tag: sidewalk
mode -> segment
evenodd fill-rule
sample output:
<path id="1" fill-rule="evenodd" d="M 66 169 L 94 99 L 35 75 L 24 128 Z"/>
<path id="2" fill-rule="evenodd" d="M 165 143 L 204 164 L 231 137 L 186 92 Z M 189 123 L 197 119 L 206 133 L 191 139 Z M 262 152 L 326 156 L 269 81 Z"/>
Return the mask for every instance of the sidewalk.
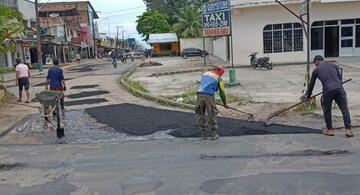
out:
<path id="1" fill-rule="evenodd" d="M 84 60 L 80 63 L 74 62 L 69 63 L 61 64 L 61 67 L 66 69 L 67 68 L 89 64 L 105 61 L 107 59 L 92 59 L 88 60 Z M 32 69 L 31 68 L 30 73 L 32 77 L 37 76 L 44 75 L 47 73 L 48 67 L 49 66 L 45 67 L 44 68 L 42 72 L 41 71 L 40 73 L 38 69 Z M 4 83 L 11 82 L 11 81 L 15 81 L 16 75 L 16 73 L 15 72 L 12 72 L 4 74 Z"/>
<path id="2" fill-rule="evenodd" d="M 325 60 L 336 61 L 338 64 L 343 65 L 355 68 L 360 68 L 360 57 L 340 57 L 336 58 L 329 58 Z"/>
<path id="3" fill-rule="evenodd" d="M 237 80 L 241 85 L 225 89 L 230 105 L 243 111 L 255 114 L 257 120 L 266 120 L 269 115 L 298 102 L 303 90 L 305 67 L 304 65 L 292 65 L 290 66 L 278 66 L 270 71 L 262 69 L 253 70 L 252 68 L 246 68 L 236 69 Z M 196 90 L 202 71 L 184 73 L 180 74 L 152 76 L 155 73 L 186 70 L 203 67 L 201 58 L 190 58 L 185 60 L 180 58 L 152 58 L 151 60 L 161 62 L 162 66 L 139 68 L 129 78 L 140 82 L 148 90 L 151 95 L 163 97 L 182 102 L 192 100 L 196 101 Z M 354 126 L 360 122 L 360 88 L 358 84 L 360 81 L 360 69 L 349 66 L 344 66 L 344 79 L 352 78 L 354 80 L 346 85 L 350 108 L 353 118 Z M 323 127 L 322 118 L 322 111 L 319 103 L 317 108 L 313 113 L 291 112 L 275 118 L 280 122 L 284 124 L 314 128 L 319 128 Z M 341 113 L 338 109 L 334 109 L 334 125 L 340 127 L 342 123 Z M 221 113 L 225 116 L 238 117 L 245 117 L 237 113 L 231 112 L 225 109 L 219 108 Z M 321 85 L 318 80 L 314 92 L 321 91 Z M 226 69 L 223 79 L 229 80 L 229 73 Z"/>

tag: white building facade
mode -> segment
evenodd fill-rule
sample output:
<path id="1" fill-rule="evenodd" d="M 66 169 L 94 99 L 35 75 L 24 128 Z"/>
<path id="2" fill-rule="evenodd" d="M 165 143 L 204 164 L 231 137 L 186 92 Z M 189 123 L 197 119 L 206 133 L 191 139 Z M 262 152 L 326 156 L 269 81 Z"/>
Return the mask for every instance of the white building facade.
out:
<path id="1" fill-rule="evenodd" d="M 249 54 L 253 52 L 258 52 L 262 55 L 269 56 L 274 63 L 292 63 L 305 62 L 307 45 L 306 36 L 302 27 L 301 22 L 273 0 L 231 0 L 232 31 L 234 56 L 234 64 L 241 65 L 249 65 Z M 311 7 L 311 56 L 320 55 L 328 57 L 360 56 L 360 0 L 312 0 Z M 288 0 L 282 2 L 294 12 L 299 14 L 299 8 L 302 0 Z M 224 55 L 224 50 L 217 51 L 216 47 L 220 48 L 229 47 L 225 41 L 218 41 L 219 43 L 213 42 L 214 46 L 214 54 L 222 58 Z"/>

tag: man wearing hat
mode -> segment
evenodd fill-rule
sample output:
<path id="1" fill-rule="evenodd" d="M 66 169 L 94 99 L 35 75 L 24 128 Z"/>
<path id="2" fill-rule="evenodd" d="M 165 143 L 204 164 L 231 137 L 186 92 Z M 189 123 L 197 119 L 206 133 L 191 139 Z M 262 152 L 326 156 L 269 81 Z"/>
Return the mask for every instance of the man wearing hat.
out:
<path id="1" fill-rule="evenodd" d="M 226 108 L 228 107 L 226 102 L 226 98 L 224 90 L 225 84 L 221 77 L 224 73 L 225 70 L 223 66 L 217 66 L 214 70 L 205 72 L 202 77 L 200 83 L 199 87 L 197 91 L 197 104 L 195 109 L 198 119 L 198 126 L 202 129 L 201 135 L 202 139 L 206 139 L 210 133 L 211 140 L 215 140 L 219 138 L 219 136 L 217 132 L 218 126 L 216 118 L 217 112 L 218 112 L 216 107 L 215 98 L 215 93 L 219 91 L 220 96 L 223 103 Z M 208 122 L 206 125 L 205 112 L 208 116 Z"/>
<path id="2" fill-rule="evenodd" d="M 326 128 L 323 132 L 324 135 L 330 136 L 334 136 L 334 132 L 332 124 L 332 117 L 331 112 L 332 106 L 332 102 L 335 101 L 342 113 L 345 126 L 345 133 L 346 137 L 353 137 L 350 114 L 349 112 L 346 93 L 342 85 L 342 80 L 340 72 L 338 68 L 335 64 L 325 62 L 322 56 L 319 55 L 314 58 L 314 63 L 316 67 L 312 74 L 308 89 L 305 95 L 307 99 L 310 99 L 317 78 L 321 81 L 323 88 L 323 95 L 321 101 L 323 111 L 326 124 Z"/>

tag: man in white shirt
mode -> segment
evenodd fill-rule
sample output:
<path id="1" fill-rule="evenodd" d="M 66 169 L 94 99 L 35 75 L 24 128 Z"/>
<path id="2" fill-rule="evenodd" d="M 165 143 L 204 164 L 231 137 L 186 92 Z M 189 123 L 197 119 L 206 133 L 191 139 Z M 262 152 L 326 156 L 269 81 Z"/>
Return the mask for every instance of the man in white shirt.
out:
<path id="1" fill-rule="evenodd" d="M 25 88 L 27 99 L 25 102 L 26 103 L 30 103 L 30 94 L 29 90 L 30 84 L 29 77 L 30 79 L 30 72 L 29 67 L 25 64 L 22 63 L 20 59 L 16 59 L 16 86 L 20 87 L 19 88 L 19 98 L 18 102 L 21 102 L 22 100 L 22 92 L 24 88 Z"/>

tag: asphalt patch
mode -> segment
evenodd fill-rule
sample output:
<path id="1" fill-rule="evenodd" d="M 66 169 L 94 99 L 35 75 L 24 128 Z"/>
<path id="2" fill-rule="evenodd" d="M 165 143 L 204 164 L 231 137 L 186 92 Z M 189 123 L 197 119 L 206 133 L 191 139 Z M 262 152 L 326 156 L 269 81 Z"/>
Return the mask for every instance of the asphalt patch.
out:
<path id="1" fill-rule="evenodd" d="M 18 170 L 24 167 L 24 165 L 20 163 L 0 163 L 0 171 L 7 171 L 14 170 Z"/>
<path id="2" fill-rule="evenodd" d="M 32 86 L 34 87 L 38 87 L 47 85 L 46 84 L 46 82 L 44 82 L 34 85 Z M 74 79 L 75 78 L 65 78 L 64 80 L 66 81 Z"/>
<path id="3" fill-rule="evenodd" d="M 169 134 L 175 137 L 189 138 L 200 137 L 200 131 L 196 125 L 196 114 L 174 111 L 164 110 L 130 104 L 121 104 L 117 105 L 105 106 L 86 109 L 86 112 L 100 123 L 104 124 L 118 131 L 137 136 L 149 135 L 159 131 L 163 131 L 172 130 Z M 322 131 L 308 128 L 282 125 L 273 125 L 269 127 L 264 126 L 263 122 L 258 122 L 250 123 L 246 121 L 228 118 L 220 117 L 218 118 L 219 126 L 219 134 L 222 136 L 234 136 L 253 135 L 276 134 L 298 134 L 313 133 L 320 134 Z"/>
<path id="4" fill-rule="evenodd" d="M 81 105 L 92 104 L 96 104 L 100 103 L 109 102 L 104 98 L 96 98 L 92 99 L 79 100 L 73 101 L 65 101 L 65 106 L 72 106 Z"/>
<path id="5" fill-rule="evenodd" d="M 89 89 L 98 87 L 100 85 L 81 85 L 79 86 L 74 86 L 69 89 Z"/>
<path id="6" fill-rule="evenodd" d="M 298 157 L 317 156 L 315 157 L 323 156 L 342 155 L 346 155 L 351 153 L 345 150 L 331 150 L 327 151 L 313 150 L 305 150 L 303 151 L 299 151 L 288 153 L 269 153 L 253 155 L 228 155 L 224 156 L 220 155 L 200 155 L 200 159 L 203 160 L 216 160 L 237 159 L 252 158 L 273 157 Z"/>
<path id="7" fill-rule="evenodd" d="M 89 92 L 83 92 L 75 94 L 67 95 L 66 97 L 70 98 L 71 99 L 75 99 L 88 97 L 102 95 L 111 93 L 108 91 L 91 91 Z"/>
<path id="8" fill-rule="evenodd" d="M 75 73 L 75 72 L 79 73 L 84 72 L 91 72 L 99 70 L 98 65 L 87 65 L 83 66 L 75 68 L 70 68 L 67 72 Z"/>

